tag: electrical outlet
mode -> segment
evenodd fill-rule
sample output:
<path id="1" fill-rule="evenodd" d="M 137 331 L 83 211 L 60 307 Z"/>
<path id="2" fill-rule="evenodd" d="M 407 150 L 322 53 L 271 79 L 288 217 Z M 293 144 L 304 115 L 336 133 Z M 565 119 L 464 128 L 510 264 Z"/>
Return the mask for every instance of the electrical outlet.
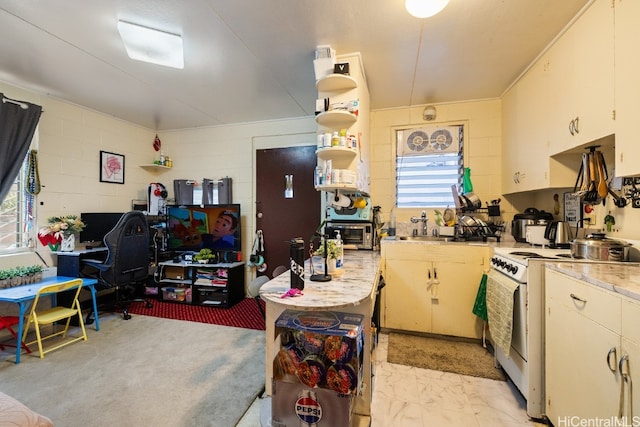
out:
<path id="1" fill-rule="evenodd" d="M 584 213 L 583 218 L 584 227 L 587 228 L 593 228 L 598 226 L 596 213 L 592 211 L 590 214 Z"/>

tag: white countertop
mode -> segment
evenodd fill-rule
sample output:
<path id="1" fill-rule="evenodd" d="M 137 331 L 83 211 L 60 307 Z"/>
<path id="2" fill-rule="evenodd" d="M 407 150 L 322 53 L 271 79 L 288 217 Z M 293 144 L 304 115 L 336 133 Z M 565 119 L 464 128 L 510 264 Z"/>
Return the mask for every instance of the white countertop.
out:
<path id="1" fill-rule="evenodd" d="M 346 250 L 344 254 L 344 261 L 343 272 L 341 276 L 333 276 L 330 282 L 316 282 L 310 281 L 309 261 L 305 261 L 305 279 L 303 295 L 292 297 L 281 298 L 290 288 L 290 271 L 285 272 L 263 285 L 260 290 L 260 297 L 267 301 L 283 305 L 290 309 L 306 310 L 317 309 L 337 309 L 348 306 L 354 306 L 371 297 L 378 272 L 378 265 L 380 257 L 380 253 L 376 251 L 354 250 Z M 322 273 L 322 268 L 317 273 Z"/>
<path id="2" fill-rule="evenodd" d="M 640 265 L 633 263 L 576 263 L 565 262 L 561 263 L 547 263 L 548 268 L 565 274 L 575 278 L 605 289 L 612 291 L 636 300 L 640 300 Z"/>

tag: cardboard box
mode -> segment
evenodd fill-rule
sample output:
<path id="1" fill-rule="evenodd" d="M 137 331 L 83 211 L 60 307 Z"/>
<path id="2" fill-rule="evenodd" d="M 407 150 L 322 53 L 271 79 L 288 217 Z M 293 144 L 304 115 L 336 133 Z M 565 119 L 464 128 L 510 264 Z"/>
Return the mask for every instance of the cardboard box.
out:
<path id="1" fill-rule="evenodd" d="M 313 389 L 320 388 L 343 394 L 358 394 L 362 388 L 363 368 L 363 349 L 364 339 L 363 316 L 358 314 L 324 311 L 303 311 L 285 310 L 275 322 L 278 352 L 273 362 L 274 379 L 289 382 L 296 382 Z"/>
<path id="2" fill-rule="evenodd" d="M 353 411 L 353 395 L 345 395 L 324 389 L 311 389 L 301 384 L 282 381 L 273 381 L 271 427 L 298 427 L 303 425 L 323 427 L 351 426 Z"/>

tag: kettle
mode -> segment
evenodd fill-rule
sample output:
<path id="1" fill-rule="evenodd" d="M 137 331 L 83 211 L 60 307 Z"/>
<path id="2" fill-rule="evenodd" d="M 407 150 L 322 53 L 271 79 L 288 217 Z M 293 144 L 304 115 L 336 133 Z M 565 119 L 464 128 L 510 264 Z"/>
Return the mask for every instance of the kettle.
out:
<path id="1" fill-rule="evenodd" d="M 550 246 L 556 248 L 569 248 L 570 244 L 573 239 L 573 235 L 572 231 L 571 226 L 568 222 L 562 221 L 552 221 L 547 224 L 545 231 L 544 237 L 550 241 Z"/>

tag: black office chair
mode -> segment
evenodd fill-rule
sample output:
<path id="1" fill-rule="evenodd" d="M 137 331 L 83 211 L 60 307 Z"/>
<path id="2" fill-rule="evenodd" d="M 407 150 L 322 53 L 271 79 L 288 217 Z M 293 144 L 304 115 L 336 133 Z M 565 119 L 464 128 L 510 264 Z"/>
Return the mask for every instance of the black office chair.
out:
<path id="1" fill-rule="evenodd" d="M 148 278 L 149 260 L 149 229 L 145 215 L 138 211 L 131 211 L 124 214 L 111 231 L 106 234 L 103 241 L 108 251 L 105 261 L 92 260 L 88 259 L 81 261 L 94 272 L 83 270 L 83 274 L 99 279 L 95 289 L 106 289 L 115 288 L 115 302 L 113 308 L 119 308 L 122 312 L 124 320 L 132 318 L 128 312 L 127 305 L 136 299 L 127 299 L 127 296 L 135 293 L 135 286 L 139 283 L 145 282 Z M 138 300 L 145 301 L 148 308 L 153 306 L 148 300 Z M 92 322 L 90 313 L 87 318 L 87 324 Z"/>

